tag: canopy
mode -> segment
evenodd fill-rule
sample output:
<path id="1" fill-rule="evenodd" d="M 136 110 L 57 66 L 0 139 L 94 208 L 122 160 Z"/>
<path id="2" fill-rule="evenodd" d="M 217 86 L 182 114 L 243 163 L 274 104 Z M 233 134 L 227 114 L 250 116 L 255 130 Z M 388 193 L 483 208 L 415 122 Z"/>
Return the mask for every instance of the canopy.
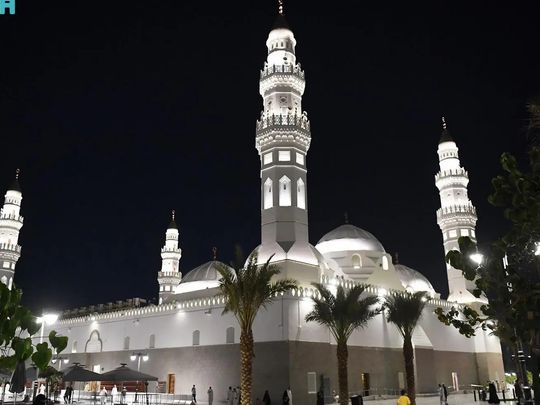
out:
<path id="1" fill-rule="evenodd" d="M 124 365 L 108 372 L 101 374 L 100 379 L 102 381 L 157 381 L 159 378 L 153 376 L 136 371 L 129 368 L 125 365 Z"/>
<path id="2" fill-rule="evenodd" d="M 72 382 L 77 381 L 81 382 L 90 381 L 103 381 L 102 375 L 91 371 L 84 368 L 79 365 L 75 364 L 75 365 L 69 367 L 63 371 L 63 378 L 62 376 L 63 381 L 67 381 Z"/>

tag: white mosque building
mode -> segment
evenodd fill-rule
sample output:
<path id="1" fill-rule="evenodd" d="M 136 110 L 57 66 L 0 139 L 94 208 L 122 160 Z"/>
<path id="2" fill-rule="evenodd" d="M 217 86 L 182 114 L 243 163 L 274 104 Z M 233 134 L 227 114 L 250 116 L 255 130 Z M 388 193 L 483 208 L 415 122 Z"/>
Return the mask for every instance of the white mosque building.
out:
<path id="1" fill-rule="evenodd" d="M 310 123 L 301 103 L 305 85 L 304 72 L 297 61 L 295 36 L 280 13 L 267 39 L 268 56 L 260 73 L 260 91 L 264 107 L 256 124 L 255 145 L 261 161 L 261 244 L 254 249 L 260 262 L 273 255 L 272 262 L 280 266 L 282 275 L 298 280 L 299 288 L 278 297 L 269 308 L 260 312 L 255 322 L 254 397 L 259 396 L 267 389 L 277 399 L 289 385 L 298 404 L 314 403 L 316 393 L 323 383 L 326 394 L 337 388 L 337 370 L 334 341 L 326 328 L 304 321 L 312 306 L 313 283 L 350 286 L 356 283 L 370 284 L 369 293 L 382 296 L 390 291 L 426 291 L 431 298 L 414 336 L 418 393 L 432 393 L 441 381 L 458 391 L 488 380 L 503 380 L 504 374 L 500 344 L 496 338 L 481 330 L 475 337 L 467 338 L 441 323 L 433 312 L 438 307 L 445 308 L 474 301 L 469 285 L 458 270 L 448 267 L 449 298 L 444 301 L 424 275 L 402 264 L 393 264 L 391 256 L 372 233 L 347 223 L 326 233 L 314 247 L 309 242 L 307 175 L 307 155 L 311 142 Z M 181 242 L 174 216 L 165 234 L 165 243 L 161 251 L 162 267 L 158 273 L 159 305 L 151 305 L 135 300 L 66 311 L 54 325 L 45 325 L 70 338 L 65 356 L 101 372 L 110 370 L 122 363 L 134 364 L 129 359 L 135 353 L 148 354 L 148 360 L 141 363 L 141 371 L 158 377 L 165 393 L 188 394 L 194 383 L 202 393 L 212 385 L 217 402 L 224 400 L 227 387 L 239 385 L 239 326 L 232 315 L 221 315 L 224 300 L 218 297 L 219 274 L 216 269 L 221 264 L 215 260 L 205 263 L 182 275 L 179 269 Z M 405 385 L 402 339 L 393 325 L 387 323 L 382 314 L 369 321 L 367 328 L 354 332 L 349 342 L 349 382 L 351 391 L 372 395 L 392 393 Z M 438 150 L 440 170 L 435 179 L 442 203 L 435 216 L 442 232 L 445 252 L 457 247 L 457 237 L 465 235 L 475 238 L 476 212 L 467 195 L 468 174 L 460 164 L 457 147 L 444 124 Z M 20 188 L 16 182 L 7 193 L 0 217 L 0 276 L 4 283 L 11 284 L 20 249 L 17 241 L 22 222 L 19 210 L 22 197 Z"/>

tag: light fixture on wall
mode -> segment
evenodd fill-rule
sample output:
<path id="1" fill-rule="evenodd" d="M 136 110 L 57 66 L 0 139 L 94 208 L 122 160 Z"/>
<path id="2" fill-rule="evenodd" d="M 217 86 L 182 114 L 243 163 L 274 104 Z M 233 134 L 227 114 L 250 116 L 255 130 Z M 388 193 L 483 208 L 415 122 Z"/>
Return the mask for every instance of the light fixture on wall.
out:
<path id="1" fill-rule="evenodd" d="M 207 308 L 209 309 L 206 309 L 204 313 L 206 314 L 204 315 L 210 316 L 212 313 L 212 308 Z"/>

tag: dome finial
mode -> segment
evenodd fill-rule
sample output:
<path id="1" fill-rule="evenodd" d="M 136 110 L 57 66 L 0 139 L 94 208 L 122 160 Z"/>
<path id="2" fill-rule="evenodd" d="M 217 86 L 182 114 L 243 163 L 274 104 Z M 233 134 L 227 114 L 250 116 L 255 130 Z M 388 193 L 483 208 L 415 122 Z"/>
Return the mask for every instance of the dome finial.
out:
<path id="1" fill-rule="evenodd" d="M 447 129 L 447 125 L 446 120 L 444 116 L 442 116 L 442 124 L 443 130 L 446 130 Z"/>
<path id="2" fill-rule="evenodd" d="M 399 264 L 399 254 L 400 253 L 396 252 L 394 254 L 394 264 Z"/>
<path id="3" fill-rule="evenodd" d="M 173 208 L 172 213 L 172 221 L 176 220 L 175 219 L 175 211 Z"/>
<path id="4" fill-rule="evenodd" d="M 345 224 L 348 224 L 349 222 L 348 212 L 346 210 L 344 213 L 344 220 Z"/>
<path id="5" fill-rule="evenodd" d="M 16 171 L 15 179 L 18 180 L 20 174 L 20 170 L 21 169 L 17 168 Z"/>
<path id="6" fill-rule="evenodd" d="M 283 0 L 278 0 L 278 12 L 280 15 L 284 15 L 284 9 Z"/>
<path id="7" fill-rule="evenodd" d="M 213 260 L 216 261 L 217 259 L 217 251 L 218 251 L 217 247 L 214 246 L 212 249 L 213 255 Z"/>

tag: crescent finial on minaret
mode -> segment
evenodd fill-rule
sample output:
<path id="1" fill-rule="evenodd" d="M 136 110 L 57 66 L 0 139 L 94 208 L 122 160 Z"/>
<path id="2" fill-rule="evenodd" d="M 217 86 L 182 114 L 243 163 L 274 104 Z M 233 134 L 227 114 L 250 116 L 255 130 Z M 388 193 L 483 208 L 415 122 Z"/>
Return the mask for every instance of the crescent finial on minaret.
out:
<path id="1" fill-rule="evenodd" d="M 348 212 L 346 210 L 344 213 L 344 218 L 345 224 L 348 224 L 349 222 Z"/>
<path id="2" fill-rule="evenodd" d="M 20 170 L 21 169 L 17 168 L 16 171 L 15 179 L 18 180 L 20 174 Z"/>
<path id="3" fill-rule="evenodd" d="M 280 15 L 284 15 L 284 9 L 283 0 L 278 0 L 278 12 Z"/>
<path id="4" fill-rule="evenodd" d="M 446 121 L 444 116 L 442 116 L 442 126 L 445 131 L 447 128 L 447 126 Z"/>
<path id="5" fill-rule="evenodd" d="M 174 222 L 175 218 L 175 211 L 173 208 L 172 213 L 172 219 Z"/>
<path id="6" fill-rule="evenodd" d="M 213 255 L 213 260 L 215 261 L 217 258 L 217 251 L 218 251 L 217 247 L 213 247 L 212 249 Z"/>

